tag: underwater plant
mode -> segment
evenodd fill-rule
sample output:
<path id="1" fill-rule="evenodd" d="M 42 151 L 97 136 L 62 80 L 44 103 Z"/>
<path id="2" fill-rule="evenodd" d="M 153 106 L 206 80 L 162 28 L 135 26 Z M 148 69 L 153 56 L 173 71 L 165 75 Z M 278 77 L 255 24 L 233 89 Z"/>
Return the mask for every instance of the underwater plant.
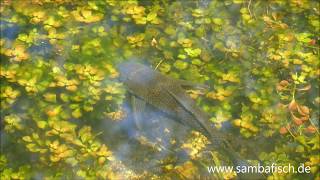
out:
<path id="1" fill-rule="evenodd" d="M 112 0 L 91 0 L 87 1 L 67 0 L 2 0 L 0 6 L 0 97 L 1 103 L 0 112 L 1 134 L 0 179 L 209 179 L 234 179 L 238 175 L 234 172 L 208 173 L 207 166 L 228 164 L 228 158 L 213 148 L 202 132 L 179 128 L 173 123 L 169 123 L 160 114 L 150 112 L 147 127 L 138 135 L 132 123 L 132 111 L 128 106 L 128 89 L 122 81 L 117 66 L 129 60 L 141 62 L 167 76 L 192 82 L 210 85 L 207 93 L 192 88 L 186 92 L 199 108 L 209 115 L 207 123 L 221 131 L 249 142 L 250 146 L 239 148 L 240 155 L 250 160 L 253 151 L 260 158 L 254 159 L 265 165 L 277 164 L 310 167 L 310 173 L 265 173 L 267 179 L 320 179 L 319 107 L 320 103 L 319 86 L 320 8 L 317 0 L 277 0 L 267 1 L 233 0 L 218 1 L 214 0 L 180 1 L 163 0 L 159 1 L 135 0 L 122 1 Z"/>

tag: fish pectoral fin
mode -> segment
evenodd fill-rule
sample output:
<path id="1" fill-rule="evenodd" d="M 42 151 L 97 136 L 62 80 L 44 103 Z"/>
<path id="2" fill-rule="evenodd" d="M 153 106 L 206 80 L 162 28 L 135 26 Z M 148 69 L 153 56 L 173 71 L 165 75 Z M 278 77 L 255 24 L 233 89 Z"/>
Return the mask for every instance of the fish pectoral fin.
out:
<path id="1" fill-rule="evenodd" d="M 142 126 L 143 123 L 144 113 L 146 105 L 146 102 L 142 99 L 133 95 L 131 97 L 131 101 L 133 113 L 134 120 L 136 127 L 140 130 L 144 129 L 143 128 Z"/>
<path id="2" fill-rule="evenodd" d="M 204 91 L 209 89 L 209 86 L 204 84 L 196 83 L 190 81 L 184 80 L 180 80 L 179 78 L 178 82 L 182 87 L 191 88 L 202 90 Z"/>
<path id="3" fill-rule="evenodd" d="M 178 87 L 176 88 L 167 89 L 167 92 L 182 106 L 189 111 L 191 111 L 192 112 L 194 104 L 194 101 L 189 97 L 187 95 L 184 91 L 184 90 Z"/>
<path id="4" fill-rule="evenodd" d="M 195 101 L 188 96 L 183 89 L 178 87 L 178 88 L 167 89 L 167 90 L 170 94 L 172 96 L 176 99 L 177 102 L 189 112 L 197 119 L 202 123 L 206 123 L 208 126 L 207 121 L 210 118 L 203 112 L 202 112 L 200 108 L 196 106 L 196 105 Z"/>

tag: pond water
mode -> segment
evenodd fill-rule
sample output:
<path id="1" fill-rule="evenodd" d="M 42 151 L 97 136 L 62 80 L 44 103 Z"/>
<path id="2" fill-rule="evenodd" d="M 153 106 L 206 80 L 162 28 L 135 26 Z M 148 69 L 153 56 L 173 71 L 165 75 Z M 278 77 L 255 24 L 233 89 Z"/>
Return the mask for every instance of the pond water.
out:
<path id="1" fill-rule="evenodd" d="M 319 75 L 320 15 L 319 2 L 310 0 L 296 1 L 206 0 L 168 1 L 131 0 L 126 1 L 108 0 L 81 1 L 71 0 L 2 0 L 0 8 L 0 40 L 1 130 L 0 179 L 320 179 L 319 134 Z M 254 173 L 236 172 L 236 168 L 249 166 L 268 168 L 274 165 L 280 169 L 292 166 L 298 172 L 270 172 Z M 149 69 L 141 71 L 133 66 L 129 67 L 127 80 L 123 80 L 123 73 L 118 66 L 129 61 L 140 64 Z M 234 167 L 232 171 L 210 172 L 210 167 L 228 167 Z"/>

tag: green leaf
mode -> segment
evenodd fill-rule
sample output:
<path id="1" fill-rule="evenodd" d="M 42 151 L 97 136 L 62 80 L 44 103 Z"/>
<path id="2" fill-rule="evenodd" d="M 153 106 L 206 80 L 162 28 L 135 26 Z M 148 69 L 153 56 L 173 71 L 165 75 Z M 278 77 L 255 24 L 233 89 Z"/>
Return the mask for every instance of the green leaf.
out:
<path id="1" fill-rule="evenodd" d="M 73 157 L 69 157 L 71 158 L 67 158 L 65 161 L 66 163 L 71 165 L 72 167 L 78 164 L 78 161 Z"/>
<path id="2" fill-rule="evenodd" d="M 178 60 L 174 63 L 174 67 L 180 70 L 186 69 L 188 67 L 188 63 Z"/>
<path id="3" fill-rule="evenodd" d="M 213 23 L 217 25 L 222 25 L 223 23 L 222 19 L 220 18 L 213 18 Z"/>
<path id="4" fill-rule="evenodd" d="M 298 33 L 300 34 L 295 34 L 295 36 L 299 42 L 308 43 L 311 41 L 311 38 L 308 38 L 313 35 L 309 33 Z"/>

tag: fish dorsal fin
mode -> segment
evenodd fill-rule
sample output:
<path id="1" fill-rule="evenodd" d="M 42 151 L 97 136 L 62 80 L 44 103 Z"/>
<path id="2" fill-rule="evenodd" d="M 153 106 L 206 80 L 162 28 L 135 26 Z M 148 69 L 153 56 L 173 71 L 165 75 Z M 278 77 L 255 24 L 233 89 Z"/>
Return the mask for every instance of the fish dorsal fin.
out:
<path id="1" fill-rule="evenodd" d="M 209 121 L 209 115 L 202 111 L 196 104 L 194 100 L 189 97 L 181 87 L 177 87 L 179 88 L 171 88 L 166 90 L 176 99 L 177 103 L 178 102 L 189 112 L 192 114 L 195 119 L 199 122 L 201 126 L 206 132 L 210 137 L 207 137 L 213 142 L 218 143 L 223 141 L 224 137 L 224 135 L 216 129 L 213 126 Z"/>
<path id="2" fill-rule="evenodd" d="M 194 89 L 205 90 L 209 89 L 209 86 L 204 84 L 196 83 L 190 81 L 178 79 L 179 80 L 177 80 L 180 86 L 185 87 L 189 87 Z"/>

